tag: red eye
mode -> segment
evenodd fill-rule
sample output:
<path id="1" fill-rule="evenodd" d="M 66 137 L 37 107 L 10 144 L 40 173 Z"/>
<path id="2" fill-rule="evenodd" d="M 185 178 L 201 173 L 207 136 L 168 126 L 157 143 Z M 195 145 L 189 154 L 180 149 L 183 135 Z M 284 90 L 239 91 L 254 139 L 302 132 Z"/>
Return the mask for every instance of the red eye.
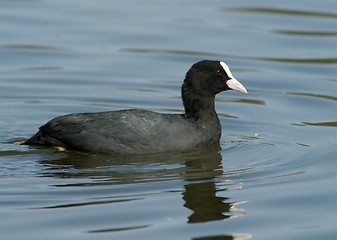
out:
<path id="1" fill-rule="evenodd" d="M 220 76 L 221 74 L 221 73 L 218 69 L 216 72 L 216 75 Z"/>

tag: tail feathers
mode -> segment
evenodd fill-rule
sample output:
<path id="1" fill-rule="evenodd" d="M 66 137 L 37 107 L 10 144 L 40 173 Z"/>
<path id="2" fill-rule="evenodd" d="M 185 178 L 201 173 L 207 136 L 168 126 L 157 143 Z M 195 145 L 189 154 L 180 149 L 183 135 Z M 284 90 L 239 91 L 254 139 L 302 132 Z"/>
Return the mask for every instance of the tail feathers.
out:
<path id="1" fill-rule="evenodd" d="M 48 146 L 52 146 L 65 147 L 65 144 L 58 140 L 40 131 L 38 132 L 25 142 L 24 143 L 24 144 L 29 145 L 37 145 Z"/>

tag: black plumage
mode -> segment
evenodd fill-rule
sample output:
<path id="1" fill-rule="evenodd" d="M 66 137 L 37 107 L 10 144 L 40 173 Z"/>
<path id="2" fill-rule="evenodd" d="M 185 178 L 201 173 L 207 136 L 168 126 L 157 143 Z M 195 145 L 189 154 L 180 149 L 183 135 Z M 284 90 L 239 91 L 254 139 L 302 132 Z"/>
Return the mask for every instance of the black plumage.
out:
<path id="1" fill-rule="evenodd" d="M 71 114 L 58 117 L 51 120 L 40 128 L 38 132 L 24 143 L 34 145 L 56 146 L 85 151 L 109 154 L 139 154 L 182 150 L 217 143 L 221 136 L 221 126 L 214 107 L 216 94 L 225 90 L 233 89 L 247 94 L 246 90 L 233 76 L 225 63 L 217 61 L 204 60 L 193 65 L 186 74 L 182 87 L 182 97 L 185 110 L 185 114 L 163 114 L 146 110 L 135 109 L 105 112 Z"/>

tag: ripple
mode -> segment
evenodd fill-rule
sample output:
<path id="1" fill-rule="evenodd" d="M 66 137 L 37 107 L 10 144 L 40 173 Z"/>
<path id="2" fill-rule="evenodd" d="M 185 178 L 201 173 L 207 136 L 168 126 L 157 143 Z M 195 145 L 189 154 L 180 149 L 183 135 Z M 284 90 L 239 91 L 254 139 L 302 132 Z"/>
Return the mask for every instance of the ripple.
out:
<path id="1" fill-rule="evenodd" d="M 215 101 L 220 102 L 224 102 L 241 103 L 256 104 L 259 105 L 266 105 L 266 102 L 264 100 L 252 99 L 248 99 L 236 98 L 234 99 L 218 99 Z"/>
<path id="2" fill-rule="evenodd" d="M 333 82 L 337 82 L 337 79 L 327 78 L 325 78 L 321 80 L 323 80 Z"/>
<path id="3" fill-rule="evenodd" d="M 237 116 L 235 116 L 227 114 L 221 113 L 217 113 L 218 116 L 227 117 L 228 118 L 232 118 L 239 119 L 239 117 Z"/>
<path id="4" fill-rule="evenodd" d="M 18 68 L 19 71 L 46 71 L 59 70 L 63 69 L 61 67 L 51 66 L 41 66 L 39 67 L 32 67 Z"/>
<path id="5" fill-rule="evenodd" d="M 21 44 L 10 44 L 8 45 L 0 45 L 0 49 L 22 49 L 39 50 L 46 50 L 61 51 L 65 51 L 70 50 L 65 48 L 59 47 L 50 46 L 44 45 L 39 45 Z"/>
<path id="6" fill-rule="evenodd" d="M 126 231 L 139 229 L 151 227 L 153 225 L 151 224 L 149 225 L 133 226 L 117 228 L 113 228 L 105 229 L 93 230 L 87 232 L 89 233 L 100 233 L 113 232 Z"/>
<path id="7" fill-rule="evenodd" d="M 337 101 L 337 97 L 326 95 L 321 94 L 309 93 L 293 92 L 282 92 L 282 94 L 295 95 L 304 96 L 308 96 L 317 98 L 321 98 L 331 100 Z"/>
<path id="8" fill-rule="evenodd" d="M 295 30 L 297 31 L 285 30 L 274 30 L 273 32 L 275 33 L 287 35 L 298 35 L 313 36 L 317 36 L 321 37 L 328 36 L 337 36 L 337 32 L 330 32 L 312 31 L 303 31 Z"/>
<path id="9" fill-rule="evenodd" d="M 237 8 L 223 8 L 222 11 L 227 11 L 246 12 L 264 13 L 273 14 L 292 15 L 301 16 L 320 17 L 337 18 L 337 14 L 333 13 L 324 12 L 308 11 L 298 10 L 284 9 L 278 8 L 258 7 L 239 7 Z"/>
<path id="10" fill-rule="evenodd" d="M 126 52 L 141 53 L 158 53 L 177 54 L 188 55 L 207 56 L 211 56 L 222 57 L 226 56 L 228 57 L 232 55 L 227 55 L 215 53 L 208 52 L 194 51 L 181 50 L 159 49 L 154 49 L 136 48 L 123 48 L 119 50 L 122 52 Z"/>
<path id="11" fill-rule="evenodd" d="M 138 88 L 133 88 L 129 87 L 131 88 L 120 88 L 120 90 L 132 91 L 143 92 L 162 92 L 161 90 L 155 89 Z"/>
<path id="12" fill-rule="evenodd" d="M 313 122 L 302 122 L 303 125 L 318 126 L 324 126 L 333 127 L 337 127 L 337 122 L 317 122 L 311 123 Z"/>
<path id="13" fill-rule="evenodd" d="M 336 64 L 337 62 L 337 58 L 274 58 L 256 57 L 246 57 L 247 59 L 262 60 L 266 61 L 283 62 L 298 63 L 319 64 Z"/>
<path id="14" fill-rule="evenodd" d="M 141 200 L 141 198 L 136 198 L 132 199 L 126 199 L 106 201 L 95 201 L 91 202 L 75 203 L 66 204 L 49 206 L 41 207 L 27 208 L 30 210 L 47 209 L 64 208 L 69 208 L 87 206 L 91 205 L 106 204 L 117 203 L 133 201 L 137 200 Z"/>
<path id="15" fill-rule="evenodd" d="M 0 2 L 26 2 L 24 3 L 29 2 L 43 2 L 43 0 L 1 0 Z"/>
<path id="16" fill-rule="evenodd" d="M 119 50 L 123 52 L 144 53 L 160 53 L 185 55 L 189 55 L 204 56 L 213 57 L 230 58 L 237 59 L 256 60 L 260 61 L 279 62 L 301 63 L 314 64 L 336 64 L 337 62 L 337 58 L 288 58 L 266 57 L 244 56 L 214 53 L 210 52 L 193 51 L 179 50 L 157 49 L 150 49 L 130 48 L 124 48 Z"/>

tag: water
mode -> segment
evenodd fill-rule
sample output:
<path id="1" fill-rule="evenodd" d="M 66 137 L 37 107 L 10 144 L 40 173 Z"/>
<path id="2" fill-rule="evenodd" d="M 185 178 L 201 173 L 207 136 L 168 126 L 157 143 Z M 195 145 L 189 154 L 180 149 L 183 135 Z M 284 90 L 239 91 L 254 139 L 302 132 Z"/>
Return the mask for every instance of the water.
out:
<path id="1" fill-rule="evenodd" d="M 336 239 L 337 201 L 336 152 L 337 123 L 336 100 L 337 80 L 336 76 L 337 4 L 330 0 L 316 1 L 200 1 L 127 1 L 4 1 L 0 2 L 0 99 L 0 232 L 3 239 L 196 239 Z M 244 84 L 250 94 L 245 95 L 230 91 L 217 95 L 216 107 L 223 129 L 220 145 L 186 151 L 151 155 L 118 157 L 76 152 L 60 152 L 52 148 L 39 148 L 12 144 L 26 139 L 36 132 L 38 127 L 53 117 L 74 112 L 107 111 L 128 108 L 140 108 L 171 113 L 181 112 L 180 86 L 185 73 L 192 64 L 203 59 L 218 59 L 226 62 L 237 79 Z"/>

